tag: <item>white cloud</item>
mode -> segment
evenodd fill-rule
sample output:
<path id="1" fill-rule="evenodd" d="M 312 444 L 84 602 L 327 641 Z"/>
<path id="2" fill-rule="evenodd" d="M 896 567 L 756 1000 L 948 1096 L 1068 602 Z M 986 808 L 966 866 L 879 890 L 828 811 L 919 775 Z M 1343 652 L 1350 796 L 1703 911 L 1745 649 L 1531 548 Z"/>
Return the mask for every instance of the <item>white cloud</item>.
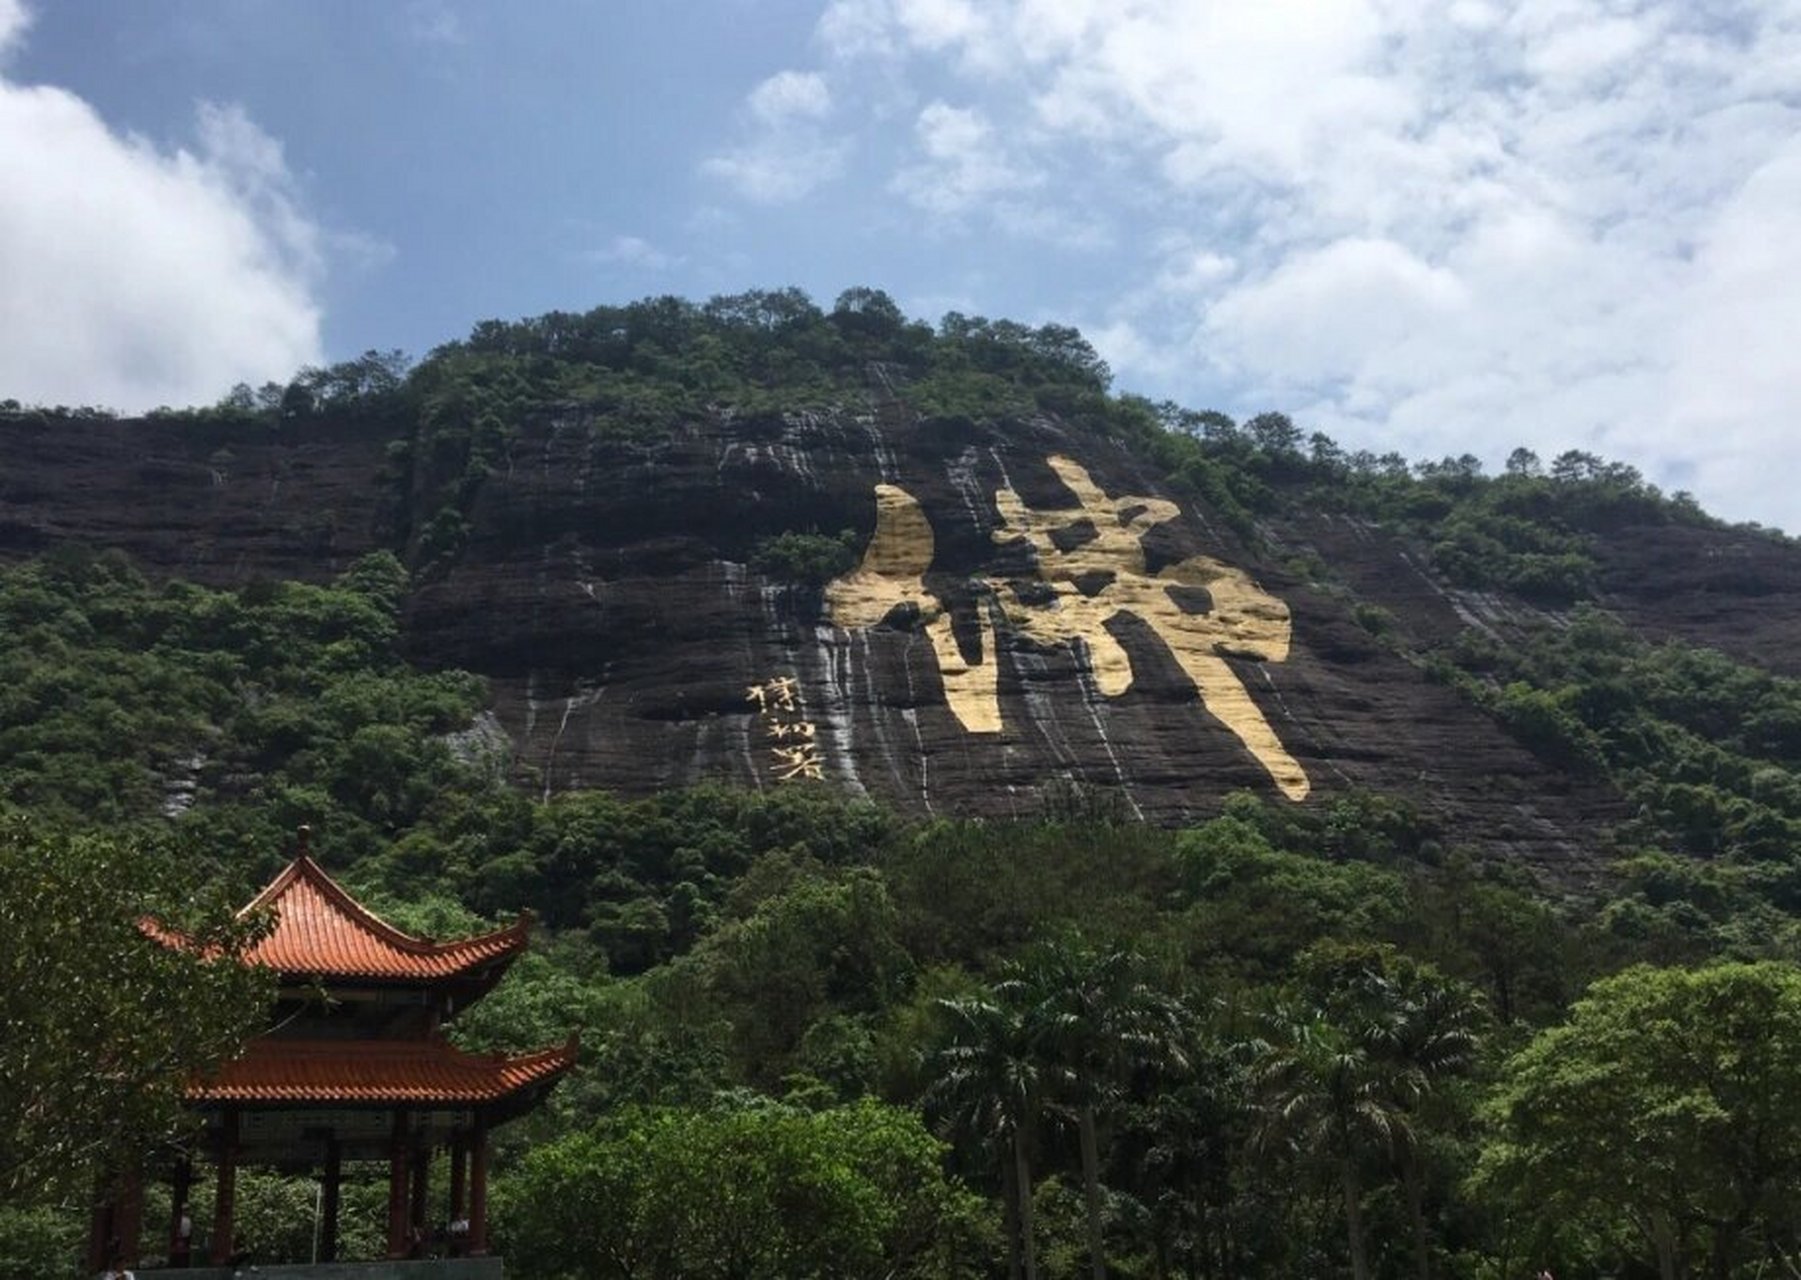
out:
<path id="1" fill-rule="evenodd" d="M 1014 165 L 1006 156 L 989 123 L 979 111 L 954 107 L 942 102 L 932 102 L 920 112 L 915 126 L 922 159 L 897 173 L 893 188 L 918 207 L 938 215 L 954 215 L 993 201 L 998 196 L 1035 185 L 1038 177 Z"/>
<path id="2" fill-rule="evenodd" d="M 710 158 L 702 163 L 702 172 L 730 184 L 742 196 L 757 203 L 776 204 L 799 201 L 839 174 L 849 147 L 841 140 L 812 136 L 777 135 L 762 137 L 746 145 Z"/>
<path id="3" fill-rule="evenodd" d="M 1040 297 L 1040 309 L 1082 306 L 1125 382 L 1243 412 L 1273 405 L 1301 413 L 1355 445 L 1501 457 L 1512 446 L 1593 448 L 1694 486 L 1722 514 L 1801 526 L 1801 502 L 1767 458 L 1784 456 L 1801 402 L 1801 368 L 1782 348 L 1801 324 L 1801 9 L 1793 0 L 1738 0 L 1728 11 L 1675 0 L 1311 0 L 1306 6 L 1182 0 L 831 0 L 815 32 L 827 75 L 847 82 L 879 58 L 883 79 L 933 103 L 918 114 L 913 154 L 896 164 L 892 188 L 934 214 L 989 215 L 1001 233 L 1032 239 L 1031 219 L 1008 219 L 1029 187 L 1033 219 L 1095 222 L 1097 192 L 1121 192 L 1141 254 L 1123 267 L 1111 304 Z"/>
<path id="4" fill-rule="evenodd" d="M 0 65 L 4 64 L 7 54 L 21 41 L 31 17 L 22 0 L 0 0 Z"/>
<path id="5" fill-rule="evenodd" d="M 1708 491 L 1753 493 L 1765 500 L 1761 510 L 1778 510 L 1773 504 L 1787 497 L 1789 529 L 1800 528 L 1786 465 L 1796 438 L 1796 418 L 1801 415 L 1801 363 L 1794 359 L 1794 336 L 1801 330 L 1801 149 L 1801 136 L 1750 177 L 1706 230 L 1676 328 L 1667 407 L 1652 421 L 1658 432 L 1654 443 L 1666 457 L 1697 457 L 1695 487 Z M 1694 447 L 1702 440 L 1712 446 L 1701 452 Z"/>
<path id="6" fill-rule="evenodd" d="M 1586 15 L 1553 29 L 1544 39 L 1533 42 L 1527 50 L 1526 67 L 1540 79 L 1570 87 L 1582 86 L 1620 71 L 1622 62 L 1641 51 L 1655 38 L 1654 23 L 1600 15 Z"/>
<path id="7" fill-rule="evenodd" d="M 815 73 L 804 73 L 788 70 L 769 77 L 754 88 L 748 100 L 753 115 L 766 124 L 777 125 L 791 119 L 818 119 L 829 113 L 831 105 L 830 93 L 823 78 Z"/>
<path id="8" fill-rule="evenodd" d="M 983 10 L 969 0 L 894 0 L 894 17 L 910 42 L 928 51 L 978 45 L 990 36 L 991 28 Z"/>
<path id="9" fill-rule="evenodd" d="M 1129 367 L 1141 374 L 1152 374 L 1164 378 L 1175 377 L 1183 361 L 1173 352 L 1169 342 L 1150 340 L 1132 321 L 1117 318 L 1103 324 L 1087 328 L 1083 333 L 1111 368 Z"/>
<path id="10" fill-rule="evenodd" d="M 769 205 L 800 200 L 839 175 L 848 152 L 848 142 L 827 132 L 823 123 L 833 110 L 830 92 L 822 76 L 814 73 L 783 71 L 760 82 L 747 97 L 746 107 L 751 127 L 746 141 L 702 162 L 701 172 L 727 183 L 746 199 Z"/>
<path id="11" fill-rule="evenodd" d="M 7 156 L 7 178 L 0 192 L 0 395 L 29 402 L 103 404 L 124 410 L 212 401 L 237 381 L 285 380 L 303 364 L 321 360 L 319 308 L 313 293 L 327 249 L 325 238 L 299 204 L 280 146 L 235 106 L 200 105 L 194 147 L 163 151 L 144 139 L 114 134 L 84 101 L 60 89 L 0 81 L 0 154 Z M 0 40 L 19 29 L 21 8 L 10 0 L 0 0 Z"/>
<path id="12" fill-rule="evenodd" d="M 469 42 L 459 14 L 443 0 L 410 0 L 406 12 L 409 29 L 412 37 L 425 45 L 460 46 Z"/>
<path id="13" fill-rule="evenodd" d="M 665 251 L 644 239 L 635 235 L 621 234 L 615 236 L 605 247 L 587 252 L 580 256 L 586 261 L 602 265 L 620 265 L 652 271 L 663 271 L 679 264 L 684 260 Z"/>
<path id="14" fill-rule="evenodd" d="M 1230 277 L 1236 269 L 1236 264 L 1232 258 L 1208 248 L 1182 245 L 1167 253 L 1165 271 L 1160 287 L 1171 291 L 1195 293 L 1204 293 Z"/>
<path id="15" fill-rule="evenodd" d="M 931 52 L 959 52 L 967 57 L 984 58 L 996 32 L 987 5 L 965 0 L 829 0 L 816 28 L 816 40 L 832 55 L 839 58 L 872 56 L 891 57 L 910 48 Z"/>
<path id="16" fill-rule="evenodd" d="M 896 50 L 892 31 L 893 15 L 888 0 L 830 0 L 816 27 L 815 38 L 831 58 L 840 59 L 892 55 Z"/>
<path id="17" fill-rule="evenodd" d="M 1205 330 L 1217 350 L 1267 376 L 1304 385 L 1364 374 L 1419 331 L 1433 329 L 1455 319 L 1468 305 L 1467 290 L 1454 274 L 1426 263 L 1388 239 L 1348 238 L 1290 258 L 1261 280 L 1223 295 L 1207 316 Z"/>

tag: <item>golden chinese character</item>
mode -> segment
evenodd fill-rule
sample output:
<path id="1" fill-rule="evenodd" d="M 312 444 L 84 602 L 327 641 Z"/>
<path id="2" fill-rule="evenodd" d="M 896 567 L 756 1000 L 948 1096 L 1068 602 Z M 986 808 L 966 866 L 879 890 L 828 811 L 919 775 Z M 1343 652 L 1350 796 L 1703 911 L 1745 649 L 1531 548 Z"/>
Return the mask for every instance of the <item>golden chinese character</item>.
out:
<path id="1" fill-rule="evenodd" d="M 796 678 L 789 676 L 782 676 L 769 681 L 767 687 L 770 693 L 771 704 L 775 709 L 783 711 L 794 711 L 797 705 L 795 694 L 797 683 Z"/>
<path id="2" fill-rule="evenodd" d="M 1255 585 L 1243 571 L 1206 556 L 1195 555 L 1150 575 L 1141 541 L 1146 532 L 1178 515 L 1175 503 L 1152 497 L 1109 498 L 1078 463 L 1055 455 L 1046 461 L 1077 498 L 1078 507 L 1048 511 L 1029 509 L 1011 488 L 996 492 L 996 504 L 1006 527 L 995 535 L 997 542 L 1025 541 L 1034 552 L 1034 590 L 998 580 L 986 581 L 1007 623 L 1044 646 L 1084 642 L 1098 688 L 1109 697 L 1124 693 L 1135 679 L 1129 656 L 1104 625 L 1121 612 L 1137 616 L 1160 638 L 1196 689 L 1203 705 L 1233 732 L 1290 799 L 1305 798 L 1311 785 L 1227 663 L 1226 655 L 1282 662 L 1288 655 L 1291 623 L 1287 607 Z M 985 600 L 977 600 L 981 646 L 973 663 L 964 658 L 943 604 L 923 582 L 934 553 L 934 533 L 917 500 L 896 485 L 876 485 L 877 527 L 859 569 L 828 584 L 826 595 L 833 623 L 848 630 L 874 626 L 903 604 L 917 608 L 943 675 L 947 702 L 968 731 L 995 732 L 1002 728 L 994 662 L 993 623 Z"/>
<path id="3" fill-rule="evenodd" d="M 797 705 L 795 694 L 797 682 L 793 676 L 775 677 L 759 685 L 750 686 L 746 692 L 747 700 L 755 703 L 759 712 L 766 714 L 772 709 L 782 711 L 794 711 Z"/>
<path id="4" fill-rule="evenodd" d="M 819 779 L 823 777 L 822 764 L 816 744 L 809 742 L 797 746 L 772 748 L 772 752 L 778 761 L 775 776 L 776 781 L 785 781 L 800 777 Z"/>
<path id="5" fill-rule="evenodd" d="M 1161 639 L 1195 687 L 1205 707 L 1232 730 L 1290 800 L 1305 798 L 1311 785 L 1223 657 L 1228 655 L 1280 662 L 1288 656 L 1291 628 L 1288 607 L 1256 586 L 1243 571 L 1201 554 L 1147 574 L 1142 535 L 1178 515 L 1174 503 L 1151 497 L 1108 498 L 1081 465 L 1055 455 L 1047 462 L 1079 500 L 1079 508 L 1045 512 L 1027 508 L 1010 488 L 997 491 L 996 503 L 1008 527 L 996 540 L 1026 539 L 1035 552 L 1037 578 L 1056 593 L 1048 605 L 1028 604 L 1015 589 L 1001 594 L 1006 617 L 1023 633 L 1045 645 L 1081 639 L 1088 648 L 1097 685 L 1108 697 L 1121 694 L 1134 682 L 1130 659 L 1104 624 L 1120 612 L 1136 615 Z M 1063 531 L 1090 533 L 1092 537 L 1064 539 L 1066 550 L 1054 536 Z M 1198 595 L 1207 607 L 1190 611 L 1182 601 Z"/>
<path id="6" fill-rule="evenodd" d="M 922 580 L 936 549 L 933 531 L 917 500 L 896 485 L 876 485 L 877 520 L 875 532 L 858 569 L 827 585 L 827 605 L 834 624 L 850 630 L 876 626 L 898 607 L 909 605 L 917 609 L 941 673 L 949 706 L 968 732 L 997 733 L 1002 729 L 994 665 L 984 659 L 993 648 L 993 626 L 984 602 L 978 604 L 980 647 L 972 664 L 964 656 L 953 630 L 950 615 Z"/>
<path id="7" fill-rule="evenodd" d="M 816 737 L 816 727 L 812 722 L 800 721 L 801 722 L 779 723 L 769 725 L 769 734 L 778 741 L 795 739 L 811 743 Z"/>

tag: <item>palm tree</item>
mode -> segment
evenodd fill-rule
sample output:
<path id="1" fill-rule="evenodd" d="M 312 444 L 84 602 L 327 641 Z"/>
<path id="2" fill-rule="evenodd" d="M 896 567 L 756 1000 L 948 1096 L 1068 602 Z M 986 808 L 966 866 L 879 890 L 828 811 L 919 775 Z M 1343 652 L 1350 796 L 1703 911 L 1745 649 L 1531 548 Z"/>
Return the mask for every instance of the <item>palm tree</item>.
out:
<path id="1" fill-rule="evenodd" d="M 1126 950 L 1097 950 L 1072 937 L 1036 948 L 1022 971 L 1033 996 L 1032 1027 L 1077 1120 L 1086 1204 L 1088 1244 L 1094 1280 L 1106 1280 L 1106 1264 L 1099 1171 L 1098 1110 L 1118 1096 L 1128 1076 L 1138 1068 L 1153 1065 L 1180 1065 L 1183 1060 L 1183 1022 L 1181 1004 L 1141 980 L 1142 958 Z"/>
<path id="2" fill-rule="evenodd" d="M 925 1102 L 955 1129 L 1009 1151 L 1012 1174 L 1003 1173 L 1013 1237 L 1009 1274 L 1018 1277 L 1023 1259 L 1024 1280 L 1037 1280 L 1029 1153 L 1033 1123 L 1042 1103 L 1046 1076 L 1023 985 L 1014 979 L 995 984 L 987 997 L 970 996 L 936 1002 L 951 1023 L 948 1039 L 927 1060 L 933 1078 Z"/>
<path id="3" fill-rule="evenodd" d="M 1216 1004 L 1184 1007 L 1183 1072 L 1129 1108 L 1128 1141 L 1136 1139 L 1136 1192 L 1152 1214 L 1154 1242 L 1153 1274 L 1163 1280 L 1171 1274 L 1178 1246 L 1187 1257 L 1183 1275 L 1229 1277 L 1241 1275 L 1248 1269 L 1239 1253 L 1233 1166 L 1246 1145 L 1251 1114 L 1248 1100 L 1251 1045 L 1228 1038 L 1208 1022 Z"/>
<path id="4" fill-rule="evenodd" d="M 1483 1011 L 1468 988 L 1411 965 L 1383 979 L 1383 1014 L 1369 1025 L 1369 1045 L 1398 1069 L 1390 1078 L 1404 1090 L 1394 1097 L 1395 1105 L 1412 1117 L 1440 1082 L 1468 1071 L 1478 1047 L 1477 1027 Z M 1418 1280 L 1432 1280 L 1431 1253 L 1424 1212 L 1424 1177 L 1417 1144 L 1408 1142 L 1397 1151 L 1414 1242 Z"/>
<path id="5" fill-rule="evenodd" d="M 1369 1272 L 1363 1232 L 1361 1166 L 1370 1153 L 1393 1157 L 1414 1141 L 1407 1113 L 1396 1099 L 1419 1090 L 1418 1081 L 1405 1078 L 1416 1069 L 1399 1067 L 1373 1052 L 1366 1041 L 1314 1012 L 1299 1016 L 1278 1014 L 1272 1021 L 1273 1038 L 1263 1049 L 1254 1071 L 1254 1085 L 1263 1102 L 1257 1144 L 1265 1150 L 1278 1147 L 1331 1172 L 1342 1196 L 1354 1280 L 1368 1280 Z"/>
<path id="6" fill-rule="evenodd" d="M 1306 1017 L 1279 1019 L 1276 1046 L 1265 1053 L 1259 1072 L 1272 1098 L 1298 1122 L 1333 1115 L 1334 1132 L 1311 1134 L 1314 1155 L 1324 1155 L 1344 1179 L 1354 1272 L 1363 1276 L 1357 1153 L 1382 1152 L 1396 1161 L 1404 1185 L 1419 1280 L 1431 1280 L 1431 1252 L 1424 1212 L 1424 1181 L 1414 1120 L 1441 1081 L 1467 1070 L 1476 1052 L 1480 1004 L 1467 988 L 1385 946 L 1328 943 L 1303 957 L 1301 965 L 1312 1008 Z M 1266 1129 L 1295 1138 L 1307 1124 L 1283 1122 Z"/>

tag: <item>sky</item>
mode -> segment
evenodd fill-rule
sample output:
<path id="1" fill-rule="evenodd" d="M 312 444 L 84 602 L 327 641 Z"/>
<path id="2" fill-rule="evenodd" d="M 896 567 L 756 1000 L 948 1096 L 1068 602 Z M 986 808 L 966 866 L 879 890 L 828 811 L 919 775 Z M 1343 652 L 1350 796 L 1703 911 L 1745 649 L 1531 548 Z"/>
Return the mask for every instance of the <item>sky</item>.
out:
<path id="1" fill-rule="evenodd" d="M 140 409 L 215 401 L 236 381 L 287 380 L 299 367 L 396 347 L 419 356 L 477 323 L 672 293 L 693 297 L 797 284 L 825 306 L 850 285 L 885 288 L 908 313 L 933 321 L 946 311 L 1079 326 L 1115 369 L 1115 388 L 1243 416 L 1273 408 L 1347 446 L 1423 458 L 1582 448 L 1631 465 L 1725 517 L 1801 530 L 1801 486 L 1793 482 L 1801 383 L 1801 0 L 464 0 L 0 0 L 0 398 Z"/>

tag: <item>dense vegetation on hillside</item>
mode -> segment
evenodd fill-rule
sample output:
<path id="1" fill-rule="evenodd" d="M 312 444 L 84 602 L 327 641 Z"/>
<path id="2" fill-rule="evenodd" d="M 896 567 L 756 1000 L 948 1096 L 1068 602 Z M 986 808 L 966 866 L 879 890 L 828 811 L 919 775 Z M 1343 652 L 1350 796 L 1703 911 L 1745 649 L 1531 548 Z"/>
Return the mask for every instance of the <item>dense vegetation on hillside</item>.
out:
<path id="1" fill-rule="evenodd" d="M 1715 653 L 1637 637 L 1594 603 L 1597 539 L 1633 522 L 1711 523 L 1693 502 L 1589 455 L 1515 456 L 1492 478 L 1470 457 L 1420 465 L 1344 451 L 1273 413 L 1246 422 L 1110 394 L 1107 370 L 1075 331 L 951 315 L 937 328 L 906 320 L 883 294 L 853 289 L 827 313 L 793 290 L 488 323 L 416 365 L 379 354 L 170 416 L 293 432 L 328 414 L 390 433 L 395 542 L 329 585 L 259 582 L 233 592 L 147 579 L 119 554 L 76 546 L 0 570 L 0 805 L 16 865 L 76 866 L 102 848 L 121 888 L 81 904 L 131 922 L 149 893 L 170 907 L 187 894 L 168 867 L 241 901 L 284 859 L 295 824 L 313 824 L 326 865 L 402 925 L 444 937 L 531 908 L 545 925 L 535 952 L 458 1026 L 471 1045 L 528 1048 L 583 1031 L 586 1059 L 545 1112 L 509 1129 L 497 1176 L 497 1226 L 518 1275 L 1296 1276 L 1779 1275 L 1801 1266 L 1801 858 L 1801 686 Z M 1176 832 L 1125 822 L 1107 792 L 1048 785 L 1032 821 L 913 823 L 807 784 L 756 794 L 709 786 L 634 800 L 598 792 L 529 799 L 481 729 L 479 680 L 411 669 L 400 657 L 400 610 L 410 586 L 459 553 L 471 495 L 524 414 L 559 413 L 639 439 L 703 412 L 782 413 L 824 407 L 874 381 L 929 417 L 978 421 L 1044 413 L 1131 448 L 1250 540 L 1265 515 L 1300 502 L 1382 524 L 1413 541 L 1448 580 L 1527 601 L 1547 622 L 1426 650 L 1378 609 L 1359 621 L 1548 762 L 1615 787 L 1626 818 L 1592 837 L 1611 869 L 1599 888 L 1535 882 L 1518 868 L 1481 864 L 1404 797 L 1333 790 L 1298 808 L 1235 794 L 1213 820 Z M 82 1224 L 82 1171 L 0 1203 L 0 1275 L 54 1276 Z M 249 1184 L 244 1219 L 252 1247 L 269 1259 L 305 1252 L 306 1189 L 272 1175 Z M 766 570 L 805 581 L 841 571 L 845 545 L 818 533 L 760 547 Z M 0 923 L 56 910 L 42 877 L 0 876 Z M 9 998 L 56 1003 L 58 973 L 10 968 Z"/>

